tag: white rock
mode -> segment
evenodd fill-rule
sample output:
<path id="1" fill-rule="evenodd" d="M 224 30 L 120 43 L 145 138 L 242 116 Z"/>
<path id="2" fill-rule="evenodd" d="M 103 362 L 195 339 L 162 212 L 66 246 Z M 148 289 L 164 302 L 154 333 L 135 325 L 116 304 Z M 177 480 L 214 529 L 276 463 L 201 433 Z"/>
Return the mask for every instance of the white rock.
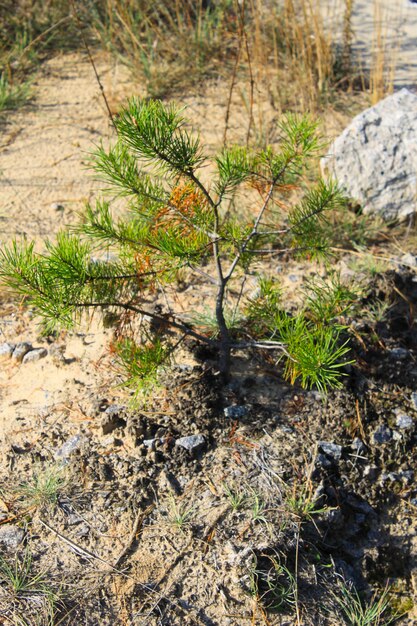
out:
<path id="1" fill-rule="evenodd" d="M 16 345 L 16 346 L 11 357 L 19 362 L 21 362 L 22 361 L 24 357 L 28 352 L 32 350 L 32 344 L 28 342 L 21 342 Z"/>
<path id="2" fill-rule="evenodd" d="M 15 344 L 3 343 L 1 344 L 0 345 L 0 357 L 10 357 L 15 349 Z"/>
<path id="3" fill-rule="evenodd" d="M 72 436 L 67 440 L 63 444 L 56 452 L 55 455 L 56 458 L 64 461 L 64 462 L 68 460 L 71 455 L 76 451 L 86 442 L 86 438 L 79 434 L 77 434 Z"/>
<path id="4" fill-rule="evenodd" d="M 194 435 L 182 437 L 176 440 L 175 443 L 176 446 L 179 446 L 184 448 L 190 452 L 195 452 L 201 449 L 205 444 L 205 439 L 203 435 L 199 434 L 198 435 Z"/>
<path id="5" fill-rule="evenodd" d="M 22 362 L 23 364 L 37 361 L 47 356 L 47 350 L 44 348 L 39 348 L 31 350 L 24 355 Z"/>
<path id="6" fill-rule="evenodd" d="M 24 531 L 20 528 L 11 524 L 7 524 L 0 526 L 0 544 L 2 544 L 4 548 L 11 550 L 15 550 L 23 540 L 25 535 Z"/>
<path id="7" fill-rule="evenodd" d="M 404 220 L 415 213 L 417 208 L 417 96 L 406 89 L 402 89 L 358 115 L 332 145 L 327 156 L 322 161 L 322 170 L 324 175 L 336 178 L 352 198 L 360 202 L 366 214 L 377 214 L 386 220 Z"/>

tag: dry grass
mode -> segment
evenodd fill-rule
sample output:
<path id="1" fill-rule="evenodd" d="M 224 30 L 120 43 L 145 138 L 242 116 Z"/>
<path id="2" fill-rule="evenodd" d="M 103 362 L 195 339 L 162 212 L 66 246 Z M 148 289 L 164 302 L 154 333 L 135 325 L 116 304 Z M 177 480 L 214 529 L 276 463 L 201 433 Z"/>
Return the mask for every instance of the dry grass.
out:
<path id="1" fill-rule="evenodd" d="M 235 71 L 257 85 L 268 82 L 271 97 L 278 108 L 318 109 L 329 100 L 337 89 L 346 85 L 353 66 L 351 58 L 351 0 L 346 0 L 343 52 L 337 51 L 331 29 L 326 29 L 319 5 L 319 0 L 286 0 L 282 3 L 276 0 L 267 6 L 259 0 L 247 0 L 241 4 L 231 0 L 221 0 L 206 9 L 202 1 L 178 0 L 170 4 L 160 1 L 152 4 L 147 0 L 106 0 L 105 11 L 101 21 L 96 23 L 96 30 L 103 42 L 130 64 L 135 74 L 145 77 L 148 93 L 153 96 L 162 96 L 168 93 L 181 91 L 209 76 L 226 77 Z"/>
<path id="2" fill-rule="evenodd" d="M 370 79 L 370 86 L 369 86 L 371 101 L 373 105 L 383 98 L 387 95 L 393 92 L 393 88 L 397 54 L 398 52 L 399 40 L 393 41 L 389 40 L 387 29 L 387 19 L 383 12 L 380 4 L 378 0 L 374 0 L 374 28 L 372 40 L 372 54 L 369 81 Z"/>
<path id="3" fill-rule="evenodd" d="M 258 101 L 266 94 L 279 112 L 286 109 L 321 111 L 336 101 L 341 93 L 368 85 L 373 103 L 389 91 L 393 76 L 392 47 L 388 46 L 384 25 L 385 18 L 375 0 L 375 29 L 370 77 L 360 76 L 352 50 L 353 40 L 352 18 L 353 0 L 344 0 L 340 35 L 335 35 L 335 26 L 323 17 L 320 0 L 272 0 L 268 3 L 257 0 L 174 0 L 168 3 L 163 0 L 91 0 L 86 2 L 55 0 L 40 0 L 36 2 L 8 0 L 0 6 L 0 73 L 11 86 L 20 79 L 22 72 L 34 66 L 44 54 L 84 45 L 84 39 L 97 43 L 130 66 L 134 80 L 142 93 L 155 97 L 163 97 L 198 87 L 208 78 L 232 79 L 233 86 L 246 81 L 247 87 L 244 94 L 251 116 Z M 73 13 L 74 6 L 77 16 L 75 20 Z"/>

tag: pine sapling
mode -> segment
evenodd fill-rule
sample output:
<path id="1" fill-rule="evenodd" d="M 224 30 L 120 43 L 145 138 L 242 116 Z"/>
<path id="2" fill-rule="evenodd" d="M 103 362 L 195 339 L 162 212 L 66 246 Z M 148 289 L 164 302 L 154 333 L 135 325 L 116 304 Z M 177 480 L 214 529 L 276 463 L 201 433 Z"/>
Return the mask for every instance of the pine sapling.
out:
<path id="1" fill-rule="evenodd" d="M 135 386 L 141 379 L 148 385 L 179 344 L 190 339 L 214 347 L 219 353 L 218 367 L 225 380 L 229 375 L 233 350 L 258 348 L 272 351 L 285 360 L 285 374 L 292 382 L 299 379 L 304 386 L 316 385 L 320 390 L 340 384 L 342 362 L 348 351 L 339 319 L 352 294 L 335 281 L 322 288 L 311 289 L 305 307 L 293 315 L 284 310 L 279 282 L 260 276 L 257 296 L 251 295 L 247 285 L 254 263 L 267 251 L 278 255 L 288 251 L 308 259 L 325 257 L 329 254 L 326 223 L 328 211 L 343 208 L 345 201 L 336 183 L 318 180 L 314 186 L 303 187 L 304 173 L 310 161 L 318 156 L 322 148 L 317 132 L 317 125 L 307 117 L 288 116 L 280 126 L 280 147 L 254 150 L 237 146 L 226 147 L 212 159 L 205 152 L 199 137 L 190 132 L 182 111 L 174 105 L 132 98 L 116 119 L 117 141 L 110 149 L 98 148 L 92 165 L 111 193 L 110 200 L 102 199 L 87 207 L 82 221 L 73 232 L 61 232 L 54 243 L 47 242 L 44 254 L 35 253 L 33 244 L 15 241 L 1 250 L 0 273 L 5 283 L 24 296 L 39 311 L 47 331 L 73 326 L 87 310 L 98 309 L 108 316 L 134 316 L 140 323 L 140 340 L 122 332 L 127 325 L 120 324 L 117 350 Z M 190 285 L 202 280 L 211 288 L 211 331 L 201 323 L 201 310 L 192 318 L 183 314 L 169 294 L 176 291 L 180 274 L 185 271 Z M 206 183 L 206 171 L 212 172 L 211 182 Z M 299 200 L 290 201 L 297 188 Z"/>

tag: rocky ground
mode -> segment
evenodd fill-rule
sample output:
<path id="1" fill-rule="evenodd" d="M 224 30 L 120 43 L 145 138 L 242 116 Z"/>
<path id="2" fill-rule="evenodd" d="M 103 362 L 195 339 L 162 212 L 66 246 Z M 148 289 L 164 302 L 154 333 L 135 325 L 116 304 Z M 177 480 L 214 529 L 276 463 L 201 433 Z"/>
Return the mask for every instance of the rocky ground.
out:
<path id="1" fill-rule="evenodd" d="M 414 329 L 417 288 L 412 231 L 377 243 L 364 255 L 341 253 L 338 263 L 343 274 L 365 284 L 350 325 L 355 365 L 347 367 L 343 388 L 326 396 L 289 386 L 265 354 L 236 354 L 231 382 L 223 388 L 209 355 L 190 350 L 184 353 L 159 390 L 145 405 L 131 409 L 108 347 L 113 332 L 93 319 L 90 326 L 49 338 L 41 337 L 34 314 L 20 306 L 6 292 L 1 292 L 0 451 L 0 618 L 5 624 L 168 625 L 313 625 L 366 624 L 347 619 L 347 606 L 354 607 L 353 583 L 370 607 L 390 603 L 380 620 L 369 624 L 386 624 L 398 614 L 397 624 L 416 624 L 415 599 L 417 593 L 416 490 L 417 347 Z M 2 207 L 3 241 L 20 232 L 32 237 L 53 235 L 61 224 L 70 222 L 94 189 L 81 164 L 94 141 L 111 134 L 89 64 L 82 58 L 74 55 L 51 61 L 42 68 L 31 107 L 13 115 L 4 130 L 1 161 L 5 193 Z M 211 147 L 221 142 L 226 86 L 211 85 L 206 93 L 186 98 L 194 122 Z M 102 61 L 100 71 L 106 76 L 115 105 L 129 89 L 126 80 Z M 290 290 L 302 285 L 307 273 L 303 266 L 291 261 L 287 273 Z M 236 96 L 233 134 L 246 124 L 242 97 Z M 343 126 L 342 115 L 332 120 L 334 130 Z M 202 296 L 200 292 L 188 295 L 190 304 Z"/>

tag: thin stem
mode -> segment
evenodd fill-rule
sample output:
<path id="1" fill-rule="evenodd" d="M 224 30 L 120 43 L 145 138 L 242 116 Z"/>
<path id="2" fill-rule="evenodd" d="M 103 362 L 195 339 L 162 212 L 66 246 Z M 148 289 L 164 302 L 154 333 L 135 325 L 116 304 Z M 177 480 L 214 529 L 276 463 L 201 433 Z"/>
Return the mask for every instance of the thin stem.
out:
<path id="1" fill-rule="evenodd" d="M 112 113 L 99 75 L 92 55 L 88 44 L 83 31 L 83 27 L 79 16 L 76 7 L 74 0 L 70 0 L 73 11 L 74 16 L 79 28 L 79 32 L 91 64 L 100 90 L 108 113 L 109 117 L 114 128 L 116 129 L 114 118 Z"/>
<path id="2" fill-rule="evenodd" d="M 162 325 L 167 325 L 171 327 L 182 331 L 186 334 L 205 343 L 212 345 L 217 345 L 217 342 L 196 332 L 185 323 L 179 322 L 174 319 L 145 310 L 129 303 L 117 302 L 87 302 L 89 301 L 73 304 L 74 308 L 96 308 L 100 307 L 104 308 L 109 307 L 117 307 L 152 318 L 153 320 L 161 322 Z"/>
<path id="3" fill-rule="evenodd" d="M 228 379 L 230 367 L 230 335 L 224 315 L 224 302 L 226 290 L 226 286 L 228 281 L 224 276 L 219 246 L 219 234 L 220 219 L 218 206 L 214 201 L 205 187 L 195 175 L 193 171 L 189 170 L 186 175 L 195 183 L 205 196 L 213 210 L 214 216 L 214 237 L 212 242 L 214 259 L 218 278 L 218 289 L 215 306 L 215 313 L 220 335 L 220 354 L 219 365 L 220 371 L 225 381 Z"/>

